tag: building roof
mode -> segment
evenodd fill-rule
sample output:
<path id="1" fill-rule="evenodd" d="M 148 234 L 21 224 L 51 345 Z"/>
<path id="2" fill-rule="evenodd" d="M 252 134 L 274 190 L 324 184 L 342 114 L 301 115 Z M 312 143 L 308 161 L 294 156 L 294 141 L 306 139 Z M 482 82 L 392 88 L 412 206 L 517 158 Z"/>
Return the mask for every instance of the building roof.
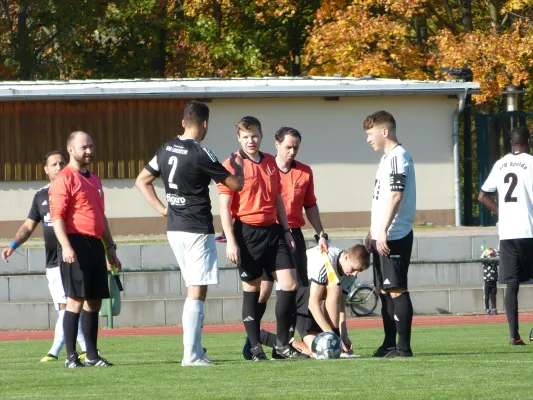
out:
<path id="1" fill-rule="evenodd" d="M 195 98 L 199 99 L 214 98 L 270 97 L 319 97 L 414 95 L 455 95 L 463 93 L 480 94 L 479 83 L 471 82 L 441 81 L 421 81 L 390 79 L 382 79 L 370 77 L 358 78 L 322 77 L 281 77 L 279 78 L 242 78 L 220 79 L 203 78 L 193 79 L 104 80 L 38 81 L 0 82 L 0 101 L 56 99 L 69 99 L 73 100 L 90 99 L 170 98 Z"/>

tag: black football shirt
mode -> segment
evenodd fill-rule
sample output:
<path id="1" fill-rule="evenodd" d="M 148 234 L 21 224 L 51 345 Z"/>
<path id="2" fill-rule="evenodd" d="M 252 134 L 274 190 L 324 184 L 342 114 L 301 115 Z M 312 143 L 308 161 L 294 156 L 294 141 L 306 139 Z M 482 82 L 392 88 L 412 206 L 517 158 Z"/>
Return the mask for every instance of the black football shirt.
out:
<path id="1" fill-rule="evenodd" d="M 209 185 L 212 179 L 217 183 L 224 181 L 230 174 L 217 159 L 216 156 L 198 142 L 192 139 L 181 139 L 177 137 L 162 145 L 153 158 L 145 167 L 152 175 L 161 177 L 165 186 L 166 200 L 168 204 L 167 219 L 167 231 L 181 231 L 195 233 L 210 234 L 214 233 L 213 219 L 209 194 Z"/>
<path id="2" fill-rule="evenodd" d="M 36 222 L 42 222 L 45 246 L 46 268 L 58 267 L 58 250 L 57 252 L 58 242 L 53 227 L 50 215 L 49 200 L 48 192 L 50 185 L 50 183 L 42 188 L 35 194 L 28 218 Z"/>

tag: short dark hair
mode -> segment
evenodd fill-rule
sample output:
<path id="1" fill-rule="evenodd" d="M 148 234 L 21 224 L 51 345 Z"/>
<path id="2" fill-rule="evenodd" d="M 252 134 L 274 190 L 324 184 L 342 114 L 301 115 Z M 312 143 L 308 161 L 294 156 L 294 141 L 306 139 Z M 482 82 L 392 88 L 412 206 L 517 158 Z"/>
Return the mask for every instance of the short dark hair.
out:
<path id="1" fill-rule="evenodd" d="M 382 125 L 386 125 L 388 129 L 395 131 L 396 129 L 396 123 L 394 118 L 391 113 L 381 110 L 370 115 L 364 120 L 363 125 L 364 130 L 367 131 L 371 129 L 375 126 Z"/>
<path id="2" fill-rule="evenodd" d="M 197 101 L 190 101 L 185 105 L 183 113 L 183 120 L 185 121 L 185 125 L 191 125 L 198 126 L 209 120 L 209 115 L 210 111 L 208 106 L 204 103 Z"/>
<path id="3" fill-rule="evenodd" d="M 261 135 L 263 134 L 261 125 L 260 121 L 256 118 L 252 116 L 245 116 L 236 124 L 237 134 L 239 135 L 241 130 L 249 131 L 250 130 L 255 126 L 258 130 Z"/>
<path id="4" fill-rule="evenodd" d="M 530 133 L 529 132 L 528 128 L 523 126 L 520 126 L 513 128 L 510 134 L 511 142 L 512 145 L 520 145 L 524 146 L 529 144 Z"/>
<path id="5" fill-rule="evenodd" d="M 65 158 L 63 154 L 59 151 L 55 150 L 47 153 L 44 158 L 44 164 L 46 167 L 49 158 L 54 155 L 61 155 L 61 156 L 65 161 Z"/>
<path id="6" fill-rule="evenodd" d="M 346 252 L 351 259 L 359 259 L 363 261 L 364 265 L 364 270 L 368 269 L 370 265 L 370 254 L 366 249 L 364 245 L 360 244 L 347 248 Z"/>
<path id="7" fill-rule="evenodd" d="M 301 141 L 302 139 L 300 132 L 294 128 L 290 127 L 280 127 L 275 134 L 275 138 L 277 142 L 281 143 L 284 139 L 286 135 L 291 135 L 297 138 Z"/>

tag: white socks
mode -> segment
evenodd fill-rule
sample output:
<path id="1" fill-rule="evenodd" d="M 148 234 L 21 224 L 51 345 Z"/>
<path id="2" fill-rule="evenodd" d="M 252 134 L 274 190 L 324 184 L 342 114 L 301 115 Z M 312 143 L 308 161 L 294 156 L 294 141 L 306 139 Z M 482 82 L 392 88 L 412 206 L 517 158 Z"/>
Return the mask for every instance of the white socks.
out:
<path id="1" fill-rule="evenodd" d="M 65 343 L 64 336 L 63 325 L 63 321 L 65 310 L 59 310 L 58 314 L 58 318 L 56 323 L 55 328 L 54 340 L 51 348 L 48 354 L 58 357 L 59 354 Z"/>
<path id="2" fill-rule="evenodd" d="M 204 302 L 199 300 L 186 299 L 184 306 L 182 318 L 183 335 L 184 355 L 183 360 L 186 362 L 191 362 L 203 357 L 204 355 L 201 342 L 202 328 L 204 312 Z"/>
<path id="3" fill-rule="evenodd" d="M 80 317 L 78 325 L 77 341 L 79 344 L 82 352 L 86 352 L 86 347 L 85 338 L 83 333 L 82 324 L 83 317 L 83 313 L 84 312 L 80 313 Z"/>
<path id="4" fill-rule="evenodd" d="M 58 318 L 55 327 L 54 340 L 51 348 L 48 354 L 58 357 L 65 343 L 63 326 L 63 322 L 65 310 L 58 310 Z M 81 315 L 79 320 L 77 340 L 81 348 L 82 353 L 86 351 L 86 347 L 85 340 L 82 329 L 82 320 Z"/>

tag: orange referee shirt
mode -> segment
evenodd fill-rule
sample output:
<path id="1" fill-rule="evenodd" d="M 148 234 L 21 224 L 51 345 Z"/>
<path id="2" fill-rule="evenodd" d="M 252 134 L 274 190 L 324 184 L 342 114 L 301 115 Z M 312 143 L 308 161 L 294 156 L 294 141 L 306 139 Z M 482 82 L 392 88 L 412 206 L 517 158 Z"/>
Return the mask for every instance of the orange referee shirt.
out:
<path id="1" fill-rule="evenodd" d="M 56 177 L 52 182 L 49 191 L 49 195 L 50 211 L 52 222 L 60 219 L 64 220 L 68 234 L 81 234 L 101 239 L 104 231 L 104 198 L 102 184 L 99 178 L 91 172 L 88 179 L 78 171 L 70 166 L 66 166 Z"/>
<path id="2" fill-rule="evenodd" d="M 305 225 L 305 221 L 303 217 L 303 208 L 310 208 L 316 205 L 317 201 L 315 196 L 313 174 L 311 168 L 307 165 L 297 161 L 292 161 L 290 170 L 286 173 L 280 171 L 281 183 L 281 192 L 288 219 L 288 224 L 290 228 L 299 228 Z"/>
<path id="3" fill-rule="evenodd" d="M 276 203 L 277 195 L 281 193 L 280 174 L 273 156 L 269 154 L 260 152 L 261 160 L 257 163 L 253 161 L 241 150 L 235 153 L 243 157 L 244 186 L 243 190 L 239 192 L 234 192 L 222 184 L 217 185 L 219 193 L 233 195 L 231 206 L 231 213 L 234 218 L 250 225 L 263 226 L 273 225 L 277 219 L 277 208 Z M 230 164 L 230 157 L 223 162 L 223 166 L 234 175 L 235 171 Z"/>

